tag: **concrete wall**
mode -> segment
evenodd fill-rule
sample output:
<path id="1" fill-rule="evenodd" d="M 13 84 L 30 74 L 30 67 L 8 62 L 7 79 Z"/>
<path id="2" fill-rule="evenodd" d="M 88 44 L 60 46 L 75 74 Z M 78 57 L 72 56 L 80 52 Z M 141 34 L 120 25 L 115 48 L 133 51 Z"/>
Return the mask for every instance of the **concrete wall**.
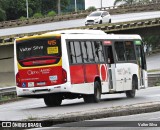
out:
<path id="1" fill-rule="evenodd" d="M 154 26 L 156 27 L 152 26 L 154 27 L 149 27 L 136 29 L 124 30 L 112 32 L 115 34 L 138 34 L 142 36 L 140 37 L 144 37 L 152 35 L 160 35 L 160 26 Z"/>
<path id="2" fill-rule="evenodd" d="M 13 57 L 14 53 L 12 52 L 14 52 L 13 45 L 6 45 L 4 46 L 0 46 L 0 72 L 13 72 L 14 70 L 14 61 Z"/>

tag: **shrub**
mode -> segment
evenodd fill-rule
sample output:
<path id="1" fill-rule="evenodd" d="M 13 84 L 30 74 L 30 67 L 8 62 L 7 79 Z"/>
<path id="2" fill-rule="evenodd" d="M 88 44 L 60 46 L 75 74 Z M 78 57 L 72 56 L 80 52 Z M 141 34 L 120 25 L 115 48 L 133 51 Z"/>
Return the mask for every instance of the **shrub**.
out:
<path id="1" fill-rule="evenodd" d="M 35 13 L 33 16 L 33 18 L 40 18 L 44 16 L 40 13 Z"/>
<path id="2" fill-rule="evenodd" d="M 22 17 L 21 15 L 20 20 L 26 20 L 27 18 L 23 16 Z"/>
<path id="3" fill-rule="evenodd" d="M 89 11 L 95 11 L 97 9 L 93 6 L 91 6 L 86 9 Z"/>
<path id="4" fill-rule="evenodd" d="M 47 16 L 51 17 L 52 15 L 52 17 L 56 15 L 56 12 L 55 11 L 51 11 L 49 12 L 48 12 Z"/>

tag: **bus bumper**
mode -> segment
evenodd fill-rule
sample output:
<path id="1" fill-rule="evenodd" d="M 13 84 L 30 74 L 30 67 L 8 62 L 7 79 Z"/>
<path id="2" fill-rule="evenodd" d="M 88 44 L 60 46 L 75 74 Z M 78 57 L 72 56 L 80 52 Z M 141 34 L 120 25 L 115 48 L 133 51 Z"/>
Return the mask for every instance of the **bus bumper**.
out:
<path id="1" fill-rule="evenodd" d="M 71 91 L 71 86 L 70 82 L 67 82 L 67 83 L 59 85 L 50 86 L 40 87 L 26 88 L 22 88 L 16 87 L 17 95 L 18 96 L 23 97 L 23 96 L 27 97 L 35 95 L 42 95 L 54 93 L 58 93 L 69 92 Z"/>

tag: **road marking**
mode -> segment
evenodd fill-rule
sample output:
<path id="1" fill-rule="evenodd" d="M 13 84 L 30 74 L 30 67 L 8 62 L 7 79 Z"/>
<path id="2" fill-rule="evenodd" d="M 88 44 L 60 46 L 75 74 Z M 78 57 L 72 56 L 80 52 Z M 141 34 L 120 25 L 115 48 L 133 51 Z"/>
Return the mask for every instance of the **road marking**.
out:
<path id="1" fill-rule="evenodd" d="M 160 117 L 156 117 L 158 118 L 150 118 L 151 120 L 155 120 L 160 119 Z"/>
<path id="2" fill-rule="evenodd" d="M 160 94 L 155 94 L 157 95 L 148 95 L 145 97 L 160 97 Z"/>

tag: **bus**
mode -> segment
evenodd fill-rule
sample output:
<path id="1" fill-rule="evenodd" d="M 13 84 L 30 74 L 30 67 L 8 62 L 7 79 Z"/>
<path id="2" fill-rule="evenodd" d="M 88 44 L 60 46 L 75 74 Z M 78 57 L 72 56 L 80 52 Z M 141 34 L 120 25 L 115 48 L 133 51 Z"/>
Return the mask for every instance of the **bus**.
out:
<path id="1" fill-rule="evenodd" d="M 68 99 L 83 98 L 86 103 L 95 103 L 100 101 L 102 94 L 125 93 L 128 98 L 134 98 L 137 90 L 146 88 L 148 86 L 147 69 L 145 56 L 144 52 L 142 38 L 138 35 L 131 35 L 107 34 L 100 30 L 64 30 L 60 31 L 50 32 L 41 35 L 29 36 L 21 38 L 17 38 L 14 43 L 14 58 L 16 86 L 17 95 L 21 97 L 43 98 L 46 106 L 57 106 L 61 105 L 63 99 Z"/>

